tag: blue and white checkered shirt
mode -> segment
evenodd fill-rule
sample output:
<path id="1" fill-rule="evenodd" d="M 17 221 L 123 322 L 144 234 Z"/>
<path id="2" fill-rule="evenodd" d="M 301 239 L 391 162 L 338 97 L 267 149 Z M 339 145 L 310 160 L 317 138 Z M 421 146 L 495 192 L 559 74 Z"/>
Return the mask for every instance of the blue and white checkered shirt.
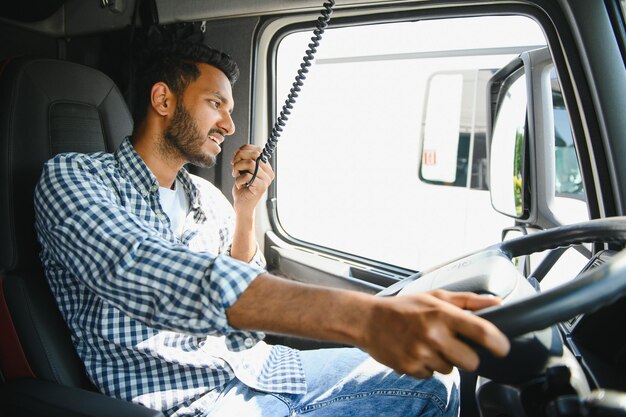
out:
<path id="1" fill-rule="evenodd" d="M 70 328 L 75 346 L 92 381 L 106 394 L 161 410 L 168 415 L 202 415 L 206 404 L 214 400 L 220 388 L 236 377 L 252 388 L 268 392 L 305 393 L 306 386 L 298 352 L 282 346 L 270 346 L 261 341 L 263 333 L 239 331 L 228 324 L 226 313 L 254 278 L 264 271 L 260 254 L 249 265 L 228 256 L 234 228 L 234 213 L 232 207 L 220 191 L 208 182 L 182 169 L 177 176 L 189 197 L 190 207 L 181 238 L 175 237 L 160 204 L 157 180 L 126 138 L 115 154 L 62 154 L 47 162 L 35 193 L 36 227 L 42 248 L 41 257 L 50 286 L 63 316 Z"/>

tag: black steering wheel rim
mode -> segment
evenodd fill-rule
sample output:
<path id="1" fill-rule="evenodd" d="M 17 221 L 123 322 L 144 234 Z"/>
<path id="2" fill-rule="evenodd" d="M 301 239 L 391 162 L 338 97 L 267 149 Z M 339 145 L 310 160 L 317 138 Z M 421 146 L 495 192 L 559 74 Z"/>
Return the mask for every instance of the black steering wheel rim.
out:
<path id="1" fill-rule="evenodd" d="M 584 243 L 590 243 L 594 242 L 603 243 L 613 243 L 622 245 L 626 243 L 626 216 L 599 219 L 568 225 L 561 226 L 541 231 L 505 241 L 491 247 L 499 249 L 511 258 L 543 251 Z"/>
<path id="2" fill-rule="evenodd" d="M 476 312 L 477 315 L 491 322 L 510 338 L 543 329 L 581 314 L 590 313 L 626 295 L 626 251 L 621 251 L 611 262 L 586 272 L 573 281 L 548 291 L 544 292 L 500 306 L 489 308 Z M 558 227 L 509 240 L 490 247 L 489 250 L 498 249 L 511 259 L 515 257 L 577 244 L 594 242 L 626 244 L 626 216 L 595 220 Z"/>

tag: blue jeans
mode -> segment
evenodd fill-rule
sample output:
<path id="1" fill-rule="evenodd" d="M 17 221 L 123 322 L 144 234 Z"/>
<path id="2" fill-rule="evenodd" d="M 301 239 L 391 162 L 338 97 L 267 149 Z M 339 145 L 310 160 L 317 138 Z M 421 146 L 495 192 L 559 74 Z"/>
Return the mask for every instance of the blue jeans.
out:
<path id="1" fill-rule="evenodd" d="M 367 354 L 357 349 L 344 348 L 302 351 L 301 356 L 308 387 L 307 393 L 303 395 L 266 393 L 251 389 L 236 379 L 225 386 L 207 416 L 214 417 L 292 417 L 299 416 L 312 417 L 425 416 L 441 416 L 450 417 L 459 415 L 459 396 L 458 392 L 459 378 L 456 370 L 449 375 L 436 374 L 432 379 L 420 380 L 404 375 L 400 375 L 370 358 Z"/>

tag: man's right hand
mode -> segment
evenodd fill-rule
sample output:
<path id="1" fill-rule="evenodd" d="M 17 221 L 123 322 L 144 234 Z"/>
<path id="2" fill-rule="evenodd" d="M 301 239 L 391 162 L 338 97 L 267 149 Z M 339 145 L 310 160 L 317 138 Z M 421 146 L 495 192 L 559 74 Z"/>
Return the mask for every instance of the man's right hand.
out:
<path id="1" fill-rule="evenodd" d="M 508 339 L 492 324 L 465 310 L 477 310 L 499 304 L 499 298 L 481 296 L 471 293 L 456 293 L 437 290 L 432 292 L 414 295 L 389 298 L 379 298 L 364 334 L 363 348 L 375 359 L 401 373 L 405 373 L 420 378 L 431 377 L 434 371 L 446 374 L 452 371 L 453 366 L 473 372 L 478 366 L 479 359 L 475 351 L 458 337 L 462 336 L 483 346 L 497 356 L 506 356 L 510 347 Z"/>
<path id="2" fill-rule="evenodd" d="M 467 311 L 485 308 L 500 303 L 499 299 L 468 293 L 456 293 L 439 290 L 420 294 L 392 297 L 377 297 L 357 292 L 339 290 L 302 284 L 265 274 L 256 278 L 227 312 L 229 323 L 236 328 L 294 335 L 358 346 L 369 353 L 373 358 L 400 373 L 404 373 L 420 378 L 430 377 L 433 372 L 449 373 L 454 366 L 471 371 L 477 368 L 479 360 L 473 349 L 461 340 L 461 336 L 483 346 L 497 356 L 505 356 L 509 349 L 508 339 L 491 323 Z"/>

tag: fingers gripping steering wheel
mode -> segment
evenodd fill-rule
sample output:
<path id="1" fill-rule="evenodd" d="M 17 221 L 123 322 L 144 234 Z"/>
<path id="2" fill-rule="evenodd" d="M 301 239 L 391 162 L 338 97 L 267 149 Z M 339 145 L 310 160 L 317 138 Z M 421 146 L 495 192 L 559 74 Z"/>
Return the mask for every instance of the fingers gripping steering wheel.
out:
<path id="1" fill-rule="evenodd" d="M 626 250 L 621 252 L 604 265 L 587 271 L 569 283 L 545 292 L 537 293 L 531 285 L 517 270 L 512 261 L 515 257 L 577 244 L 594 242 L 619 244 L 623 247 L 626 242 L 626 217 L 613 217 L 553 228 L 499 243 L 474 254 L 433 270 L 419 273 L 400 282 L 384 291 L 381 295 L 416 292 L 439 288 L 463 291 L 498 293 L 490 290 L 496 286 L 506 287 L 503 305 L 482 310 L 474 313 L 496 325 L 511 341 L 511 351 L 506 358 L 495 358 L 490 353 L 470 342 L 476 349 L 481 359 L 477 374 L 496 381 L 514 383 L 526 380 L 542 372 L 550 361 L 563 354 L 563 344 L 559 333 L 554 325 L 581 314 L 590 313 L 626 295 Z M 473 271 L 460 273 L 460 266 L 473 263 Z M 497 263 L 505 267 L 492 268 Z"/>

